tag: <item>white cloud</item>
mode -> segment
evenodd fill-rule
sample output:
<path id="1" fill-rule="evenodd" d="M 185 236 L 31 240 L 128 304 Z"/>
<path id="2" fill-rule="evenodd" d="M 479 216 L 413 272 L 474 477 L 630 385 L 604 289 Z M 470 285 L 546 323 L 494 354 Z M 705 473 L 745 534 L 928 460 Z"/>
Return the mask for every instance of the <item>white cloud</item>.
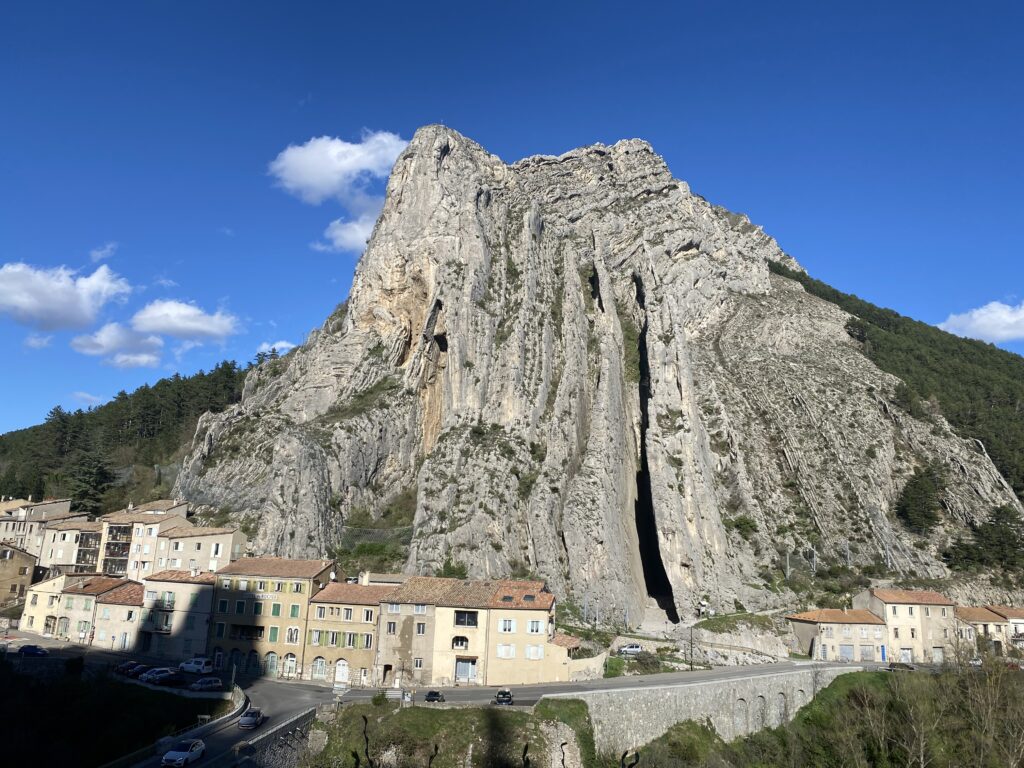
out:
<path id="1" fill-rule="evenodd" d="M 159 287 L 166 288 L 171 288 L 178 287 L 178 283 L 171 279 L 164 277 L 159 277 L 154 280 L 154 284 Z"/>
<path id="2" fill-rule="evenodd" d="M 97 405 L 104 402 L 105 398 L 81 391 L 72 392 L 72 397 L 76 400 L 87 405 Z"/>
<path id="3" fill-rule="evenodd" d="M 194 304 L 173 300 L 158 300 L 150 303 L 136 313 L 132 319 L 132 328 L 141 333 L 160 333 L 181 339 L 202 340 L 223 340 L 228 336 L 238 332 L 239 320 L 234 316 L 221 310 L 211 314 L 205 312 Z"/>
<path id="4" fill-rule="evenodd" d="M 132 289 L 129 283 L 115 273 L 106 265 L 101 265 L 90 275 L 80 275 L 66 267 L 39 269 L 23 263 L 9 263 L 0 268 L 0 313 L 9 315 L 17 322 L 46 331 L 85 326 L 93 322 L 104 305 L 110 301 L 130 293 Z"/>
<path id="5" fill-rule="evenodd" d="M 34 349 L 42 349 L 50 346 L 53 339 L 52 335 L 37 334 L 33 333 L 26 337 L 24 341 L 25 346 Z"/>
<path id="6" fill-rule="evenodd" d="M 952 314 L 937 327 L 957 335 L 995 343 L 1024 340 L 1024 302 L 1014 306 L 996 300 L 985 305 L 960 314 Z"/>
<path id="7" fill-rule="evenodd" d="M 144 353 L 118 353 L 107 361 L 112 365 L 119 368 L 147 367 L 154 368 L 159 365 L 160 359 L 159 355 Z"/>
<path id="8" fill-rule="evenodd" d="M 365 131 L 359 143 L 350 143 L 336 137 L 323 136 L 311 139 L 302 145 L 291 145 L 281 152 L 269 165 L 270 172 L 284 189 L 308 203 L 318 204 L 329 198 L 336 198 L 348 207 L 359 203 L 359 199 L 365 195 L 363 188 L 366 182 L 374 178 L 386 178 L 397 157 L 408 143 L 396 134 L 384 131 L 373 132 Z"/>
<path id="9" fill-rule="evenodd" d="M 354 220 L 346 221 L 337 219 L 330 223 L 323 234 L 327 242 L 318 241 L 311 244 L 311 248 L 320 252 L 337 251 L 352 251 L 361 252 L 366 246 L 367 241 L 371 236 L 376 220 L 376 215 L 364 215 Z"/>
<path id="10" fill-rule="evenodd" d="M 93 263 L 98 262 L 111 257 L 115 254 L 119 246 L 119 244 L 115 241 L 110 241 L 99 247 L 90 250 L 90 258 Z"/>
<path id="11" fill-rule="evenodd" d="M 71 344 L 72 348 L 83 354 L 92 355 L 105 355 L 120 351 L 143 352 L 154 352 L 162 348 L 164 341 L 157 336 L 150 335 L 146 336 L 118 323 L 112 322 L 103 326 L 93 334 L 81 335 L 72 339 Z"/>
<path id="12" fill-rule="evenodd" d="M 285 354 L 298 345 L 285 340 L 280 340 L 273 343 L 265 342 L 261 343 L 257 349 L 257 352 L 262 353 L 269 353 L 273 348 L 280 354 Z"/>

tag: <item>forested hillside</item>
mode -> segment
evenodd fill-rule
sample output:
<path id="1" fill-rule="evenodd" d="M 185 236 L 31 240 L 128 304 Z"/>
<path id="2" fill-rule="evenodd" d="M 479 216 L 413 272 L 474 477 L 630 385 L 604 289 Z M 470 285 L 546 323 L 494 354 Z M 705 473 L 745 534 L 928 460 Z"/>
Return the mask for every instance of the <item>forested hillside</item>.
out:
<path id="1" fill-rule="evenodd" d="M 962 437 L 980 440 L 995 465 L 1011 485 L 1018 497 L 1024 499 L 1024 358 L 983 342 L 959 337 L 922 322 L 905 317 L 891 310 L 880 308 L 853 295 L 842 293 L 822 282 L 773 262 L 768 263 L 772 271 L 801 283 L 808 292 L 837 305 L 856 317 L 846 326 L 850 335 L 862 343 L 864 352 L 878 367 L 902 379 L 908 385 L 897 392 L 904 408 L 916 415 L 924 412 L 923 401 L 934 399 L 945 417 Z"/>
<path id="2" fill-rule="evenodd" d="M 242 368 L 232 361 L 224 361 L 209 371 L 186 377 L 175 375 L 130 393 L 120 391 L 110 403 L 88 410 L 66 411 L 59 406 L 52 409 L 43 424 L 0 436 L 0 494 L 38 499 L 47 496 L 74 498 L 76 507 L 92 514 L 120 507 L 130 499 L 139 502 L 167 495 L 173 480 L 165 467 L 180 459 L 179 453 L 192 438 L 198 418 L 207 411 L 218 411 L 239 400 L 247 368 Z"/>

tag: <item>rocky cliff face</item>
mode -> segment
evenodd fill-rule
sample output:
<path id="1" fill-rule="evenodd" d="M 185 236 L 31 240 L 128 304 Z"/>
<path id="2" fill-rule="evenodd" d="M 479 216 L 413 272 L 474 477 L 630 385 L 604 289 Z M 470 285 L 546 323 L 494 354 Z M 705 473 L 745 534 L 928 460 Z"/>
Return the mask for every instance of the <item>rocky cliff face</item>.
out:
<path id="1" fill-rule="evenodd" d="M 945 572 L 935 553 L 942 537 L 915 547 L 890 514 L 895 497 L 916 464 L 939 458 L 954 478 L 944 498 L 953 526 L 984 515 L 993 504 L 1017 502 L 983 452 L 955 435 L 941 419 L 919 423 L 890 403 L 897 380 L 872 366 L 843 328 L 848 316 L 767 269 L 771 259 L 799 268 L 758 226 L 693 194 L 642 140 L 592 146 L 554 157 L 534 157 L 509 165 L 449 128 L 422 128 L 394 166 L 382 215 L 357 269 L 350 297 L 301 348 L 250 373 L 242 403 L 201 421 L 176 489 L 192 502 L 259 516 L 258 551 L 294 556 L 322 555 L 338 540 L 354 511 L 376 515 L 398 496 L 416 497 L 406 570 L 430 573 L 448 559 L 466 564 L 472 577 L 531 570 L 547 578 L 555 591 L 584 600 L 620 621 L 689 616 L 702 598 L 720 609 L 767 607 L 777 598 L 758 575 L 783 552 L 816 546 L 819 556 L 863 563 L 884 559 L 898 572 L 937 576 Z"/>

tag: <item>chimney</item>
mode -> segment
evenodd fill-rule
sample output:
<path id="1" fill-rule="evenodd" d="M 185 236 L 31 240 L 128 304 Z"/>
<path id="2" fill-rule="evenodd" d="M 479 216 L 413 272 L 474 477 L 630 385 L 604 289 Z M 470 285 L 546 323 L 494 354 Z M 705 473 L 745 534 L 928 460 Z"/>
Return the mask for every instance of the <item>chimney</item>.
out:
<path id="1" fill-rule="evenodd" d="M 33 501 L 33 496 L 30 494 L 27 499 L 29 503 Z"/>
<path id="2" fill-rule="evenodd" d="M 847 612 L 847 606 L 846 608 L 844 605 L 843 610 L 844 616 Z"/>

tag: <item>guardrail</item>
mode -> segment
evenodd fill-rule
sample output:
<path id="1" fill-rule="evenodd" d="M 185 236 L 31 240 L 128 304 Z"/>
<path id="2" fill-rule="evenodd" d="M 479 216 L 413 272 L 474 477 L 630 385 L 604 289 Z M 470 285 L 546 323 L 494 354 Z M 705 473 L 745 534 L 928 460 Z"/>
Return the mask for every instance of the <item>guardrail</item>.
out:
<path id="1" fill-rule="evenodd" d="M 312 707 L 297 714 L 283 722 L 254 735 L 249 739 L 241 741 L 225 753 L 203 763 L 204 768 L 231 768 L 237 765 L 253 765 L 252 759 L 256 754 L 278 748 L 300 755 L 306 746 L 304 739 L 316 716 L 317 708 Z"/>

